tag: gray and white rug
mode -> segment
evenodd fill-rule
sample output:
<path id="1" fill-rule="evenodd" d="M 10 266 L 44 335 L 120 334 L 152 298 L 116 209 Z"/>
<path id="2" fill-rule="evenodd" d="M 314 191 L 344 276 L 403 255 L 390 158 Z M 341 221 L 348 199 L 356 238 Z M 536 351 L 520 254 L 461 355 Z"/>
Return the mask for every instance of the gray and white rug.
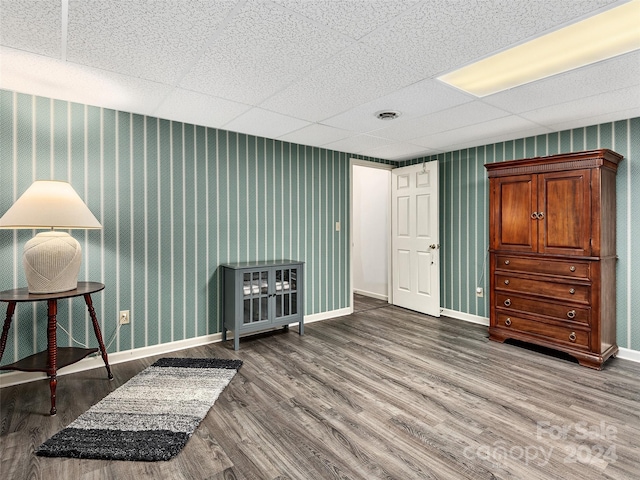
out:
<path id="1" fill-rule="evenodd" d="M 39 456 L 123 460 L 153 461 L 170 459 L 180 451 L 242 364 L 241 360 L 231 360 L 207 358 L 162 358 L 114 391 L 40 446 L 36 452 Z"/>

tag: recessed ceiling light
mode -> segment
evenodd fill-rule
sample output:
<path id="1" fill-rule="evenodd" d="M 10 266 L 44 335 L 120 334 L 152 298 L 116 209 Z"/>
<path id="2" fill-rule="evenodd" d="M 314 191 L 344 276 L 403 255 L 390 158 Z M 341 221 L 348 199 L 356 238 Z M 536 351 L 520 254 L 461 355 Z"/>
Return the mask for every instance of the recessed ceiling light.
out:
<path id="1" fill-rule="evenodd" d="M 479 97 L 488 95 L 623 54 L 640 48 L 640 29 L 638 21 L 640 17 L 640 0 L 635 0 L 563 28 L 439 77 L 439 80 Z"/>
<path id="2" fill-rule="evenodd" d="M 397 111 L 393 111 L 389 110 L 390 111 L 380 111 L 375 113 L 375 115 L 378 119 L 385 120 L 392 120 L 398 118 L 401 114 L 401 113 Z"/>

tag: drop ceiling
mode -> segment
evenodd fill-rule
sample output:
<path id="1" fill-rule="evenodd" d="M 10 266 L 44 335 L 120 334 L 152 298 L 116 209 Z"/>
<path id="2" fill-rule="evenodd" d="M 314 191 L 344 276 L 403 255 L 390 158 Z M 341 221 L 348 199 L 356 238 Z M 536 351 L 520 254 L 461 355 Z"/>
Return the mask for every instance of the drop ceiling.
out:
<path id="1" fill-rule="evenodd" d="M 609 0 L 125 0 L 0 0 L 0 88 L 180 121 L 384 159 L 401 160 L 478 145 L 640 116 L 640 50 L 479 99 L 435 80 L 437 76 L 625 2 Z M 374 114 L 384 110 L 400 111 L 402 116 L 392 121 L 379 120 Z"/>

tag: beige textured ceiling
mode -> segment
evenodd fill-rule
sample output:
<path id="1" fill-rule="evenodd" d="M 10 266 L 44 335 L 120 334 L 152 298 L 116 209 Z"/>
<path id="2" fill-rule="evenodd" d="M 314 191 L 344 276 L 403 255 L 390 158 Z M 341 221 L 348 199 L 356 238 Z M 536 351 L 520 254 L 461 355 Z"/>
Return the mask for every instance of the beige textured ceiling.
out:
<path id="1" fill-rule="evenodd" d="M 393 160 L 408 159 L 439 152 L 615 120 L 640 116 L 640 51 L 479 99 L 438 82 L 436 76 L 624 2 L 611 0 L 134 0 L 0 0 L 0 88 L 94 105 Z M 394 121 L 379 121 L 373 114 L 388 109 L 403 113 Z"/>

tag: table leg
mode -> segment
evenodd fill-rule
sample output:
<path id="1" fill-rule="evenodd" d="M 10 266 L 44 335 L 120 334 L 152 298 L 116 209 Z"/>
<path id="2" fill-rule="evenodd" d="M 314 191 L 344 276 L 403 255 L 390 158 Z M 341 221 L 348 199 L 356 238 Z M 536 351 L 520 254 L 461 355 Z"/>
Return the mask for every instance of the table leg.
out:
<path id="1" fill-rule="evenodd" d="M 102 358 L 105 364 L 108 375 L 109 380 L 113 380 L 113 376 L 110 369 L 106 348 L 104 344 L 100 328 L 97 319 L 95 311 L 93 307 L 92 300 L 90 294 L 85 294 L 84 296 L 85 300 L 92 322 L 95 334 L 99 344 L 99 349 L 100 349 Z"/>
<path id="2" fill-rule="evenodd" d="M 51 404 L 51 408 L 50 415 L 53 416 L 57 414 L 56 403 L 57 371 L 57 341 L 56 334 L 57 322 L 56 318 L 57 314 L 57 300 L 48 300 L 48 326 L 47 330 L 48 350 L 48 368 L 47 373 L 50 378 Z"/>
<path id="3" fill-rule="evenodd" d="M 8 336 L 9 329 L 11 324 L 12 318 L 15 311 L 16 302 L 9 302 L 7 308 L 6 317 L 3 328 L 2 335 L 0 339 L 0 360 L 2 359 L 5 349 Z"/>

